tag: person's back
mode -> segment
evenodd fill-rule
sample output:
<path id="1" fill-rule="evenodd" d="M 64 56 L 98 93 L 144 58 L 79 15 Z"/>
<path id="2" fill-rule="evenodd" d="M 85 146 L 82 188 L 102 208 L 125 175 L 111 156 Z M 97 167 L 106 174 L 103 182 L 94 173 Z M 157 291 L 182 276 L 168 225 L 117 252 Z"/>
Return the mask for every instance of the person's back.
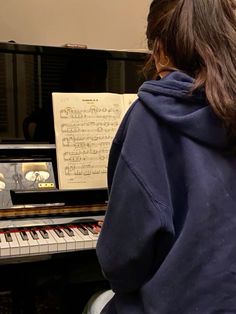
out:
<path id="1" fill-rule="evenodd" d="M 234 2 L 229 0 L 153 0 L 148 17 L 147 37 L 152 56 L 147 67 L 152 70 L 153 79 L 158 75 L 161 79 L 147 81 L 141 86 L 138 94 L 139 98 L 128 111 L 114 139 L 110 154 L 108 172 L 109 204 L 97 247 L 97 255 L 105 275 L 108 279 L 115 294 L 101 313 L 142 314 L 185 314 L 236 313 L 236 177 L 235 173 L 236 165 L 235 141 L 236 135 L 236 22 Z"/>

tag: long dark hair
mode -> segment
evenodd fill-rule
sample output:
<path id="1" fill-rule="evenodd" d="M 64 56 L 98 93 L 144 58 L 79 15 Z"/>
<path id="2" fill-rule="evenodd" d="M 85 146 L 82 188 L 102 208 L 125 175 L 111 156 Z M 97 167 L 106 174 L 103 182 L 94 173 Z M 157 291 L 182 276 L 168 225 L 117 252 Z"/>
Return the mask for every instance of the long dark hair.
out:
<path id="1" fill-rule="evenodd" d="M 236 4 L 235 0 L 153 0 L 151 4 L 147 20 L 147 31 L 146 31 L 148 46 L 152 53 L 145 69 L 153 69 L 154 59 L 154 54 L 158 59 L 158 43 L 162 45 L 164 53 L 168 56 L 176 68 L 192 76 L 195 80 L 192 91 L 202 87 L 205 88 L 206 97 L 209 103 L 217 115 L 222 118 L 230 133 L 236 136 L 236 11 Z"/>

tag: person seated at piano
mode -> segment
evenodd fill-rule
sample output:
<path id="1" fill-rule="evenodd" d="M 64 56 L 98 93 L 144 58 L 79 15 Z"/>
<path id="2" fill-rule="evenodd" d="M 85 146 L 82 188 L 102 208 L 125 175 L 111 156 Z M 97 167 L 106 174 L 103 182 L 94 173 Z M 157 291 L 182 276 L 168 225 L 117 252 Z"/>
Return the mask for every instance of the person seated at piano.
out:
<path id="1" fill-rule="evenodd" d="M 138 94 L 139 99 L 129 109 L 114 139 L 110 153 L 108 171 L 109 201 L 108 207 L 97 246 L 97 255 L 103 271 L 111 286 L 113 293 L 92 303 L 93 313 L 113 314 L 117 313 L 128 314 L 185 314 L 236 313 L 236 177 L 236 27 L 235 0 L 175 0 L 171 1 L 153 0 L 150 6 L 146 35 L 151 53 L 148 67 L 154 66 L 156 75 L 140 87 Z M 96 311 L 96 305 L 101 308 Z"/>

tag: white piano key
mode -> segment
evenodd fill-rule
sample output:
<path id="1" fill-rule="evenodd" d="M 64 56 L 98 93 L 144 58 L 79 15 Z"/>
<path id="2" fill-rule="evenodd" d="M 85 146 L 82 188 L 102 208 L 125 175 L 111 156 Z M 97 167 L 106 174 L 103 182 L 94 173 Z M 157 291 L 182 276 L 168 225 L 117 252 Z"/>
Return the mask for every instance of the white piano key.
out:
<path id="1" fill-rule="evenodd" d="M 90 223 L 87 227 L 86 223 L 84 226 L 87 230 L 88 228 L 89 235 L 93 240 L 93 248 L 96 248 L 97 243 L 99 235 L 99 229 L 100 228 L 94 229 L 97 231 L 93 232 L 92 232 L 90 228 L 92 228 L 92 229 L 96 228 L 96 224 Z"/>
<path id="2" fill-rule="evenodd" d="M 57 252 L 64 251 L 66 251 L 66 243 L 64 239 L 60 237 L 58 237 L 58 236 L 53 229 L 54 228 L 46 230 L 52 235 L 52 236 L 55 240 L 57 244 Z"/>
<path id="3" fill-rule="evenodd" d="M 37 239 L 39 246 L 39 252 L 42 253 L 47 253 L 49 250 L 48 242 L 44 239 L 38 230 L 35 230 L 36 234 L 38 235 L 38 239 Z"/>
<path id="4" fill-rule="evenodd" d="M 53 236 L 51 234 L 47 229 L 45 229 L 47 232 L 48 236 L 49 237 L 45 239 L 48 244 L 48 252 L 52 253 L 55 252 L 53 253 L 57 252 L 57 243 Z"/>
<path id="5" fill-rule="evenodd" d="M 26 233 L 28 237 L 28 241 L 30 254 L 35 254 L 39 253 L 39 245 L 37 240 L 33 239 L 29 231 L 26 231 Z"/>
<path id="6" fill-rule="evenodd" d="M 20 246 L 20 255 L 29 255 L 30 251 L 29 253 L 29 245 L 27 240 L 23 240 L 19 232 L 16 232 L 15 234 L 17 239 Z"/>
<path id="7" fill-rule="evenodd" d="M 10 256 L 10 246 L 8 242 L 7 243 L 5 237 L 3 233 L 0 233 L 0 255 L 1 257 L 5 257 Z"/>
<path id="8" fill-rule="evenodd" d="M 93 248 L 96 248 L 97 243 L 99 234 L 94 234 L 89 230 L 88 230 L 90 238 L 91 237 L 93 245 Z"/>
<path id="9" fill-rule="evenodd" d="M 11 256 L 15 256 L 20 255 L 20 247 L 19 243 L 15 234 L 15 232 L 10 232 L 12 239 L 13 240 L 9 242 L 10 248 L 10 254 Z"/>
<path id="10" fill-rule="evenodd" d="M 78 229 L 74 227 L 69 226 L 71 227 L 70 228 L 74 233 L 73 239 L 74 237 L 76 244 L 76 250 L 83 250 L 85 247 L 85 242 L 83 238 L 79 235 L 75 229 Z"/>
<path id="11" fill-rule="evenodd" d="M 64 235 L 64 239 L 66 242 L 66 249 L 67 251 L 71 251 L 76 250 L 76 244 L 75 240 L 73 236 L 69 236 L 62 227 L 61 230 L 63 231 Z"/>
<path id="12" fill-rule="evenodd" d="M 75 227 L 73 230 L 84 240 L 84 247 L 85 249 L 89 249 L 93 248 L 93 240 L 89 235 L 85 235 L 81 232 L 80 232 L 78 228 Z"/>

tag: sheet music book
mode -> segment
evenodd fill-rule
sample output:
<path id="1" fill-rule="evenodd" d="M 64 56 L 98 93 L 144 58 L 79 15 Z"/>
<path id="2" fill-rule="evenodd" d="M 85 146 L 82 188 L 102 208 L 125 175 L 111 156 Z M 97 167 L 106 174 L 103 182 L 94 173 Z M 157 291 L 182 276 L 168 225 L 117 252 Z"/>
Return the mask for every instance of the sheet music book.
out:
<path id="1" fill-rule="evenodd" d="M 125 113 L 129 107 L 138 96 L 135 94 L 95 93 L 52 93 L 53 110 L 56 145 L 57 164 L 59 189 L 94 189 L 107 187 L 107 169 L 108 157 L 111 144 L 120 123 Z"/>

